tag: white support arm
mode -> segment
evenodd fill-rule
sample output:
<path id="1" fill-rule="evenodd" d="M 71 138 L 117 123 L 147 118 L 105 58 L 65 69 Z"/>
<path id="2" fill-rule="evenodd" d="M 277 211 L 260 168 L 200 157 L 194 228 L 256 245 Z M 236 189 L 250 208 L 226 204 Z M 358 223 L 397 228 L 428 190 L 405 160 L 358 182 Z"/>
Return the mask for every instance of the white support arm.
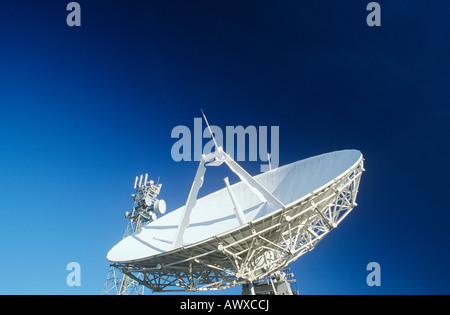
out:
<path id="1" fill-rule="evenodd" d="M 238 175 L 241 180 L 248 185 L 253 192 L 259 196 L 261 200 L 269 202 L 280 208 L 284 208 L 284 205 L 272 194 L 268 191 L 258 182 L 249 174 L 237 163 L 227 154 L 224 151 L 225 159 L 225 163 L 229 166 L 232 171 Z"/>
<path id="2" fill-rule="evenodd" d="M 225 177 L 224 180 L 225 184 L 234 206 L 234 208 L 233 208 L 237 218 L 240 225 L 246 224 L 247 222 L 244 213 L 241 208 L 230 186 L 228 177 Z"/>
<path id="3" fill-rule="evenodd" d="M 205 163 L 206 161 L 203 156 L 200 163 L 193 183 L 187 200 L 186 205 L 180 220 L 173 244 L 173 247 L 176 248 L 182 246 L 184 233 L 186 229 L 189 225 L 190 217 L 192 211 L 196 203 L 198 193 L 203 184 L 204 175 L 206 171 Z"/>
<path id="4" fill-rule="evenodd" d="M 173 249 L 182 246 L 184 233 L 189 224 L 192 211 L 196 203 L 199 190 L 202 186 L 205 172 L 206 172 L 206 166 L 218 166 L 225 162 L 234 173 L 237 174 L 241 181 L 248 185 L 251 190 L 264 202 L 269 202 L 280 208 L 284 208 L 284 205 L 271 193 L 266 189 L 249 174 L 227 154 L 223 150 L 220 146 L 215 148 L 218 150 L 207 155 L 203 155 L 201 160 L 193 183 L 187 200 L 185 208 L 182 214 L 181 219 L 176 232 L 173 244 Z M 235 200 L 232 201 L 235 203 L 235 210 L 241 224 L 247 221 L 240 208 L 236 206 Z M 228 183 L 226 187 L 230 190 Z M 233 195 L 231 194 L 232 199 L 234 199 Z"/>

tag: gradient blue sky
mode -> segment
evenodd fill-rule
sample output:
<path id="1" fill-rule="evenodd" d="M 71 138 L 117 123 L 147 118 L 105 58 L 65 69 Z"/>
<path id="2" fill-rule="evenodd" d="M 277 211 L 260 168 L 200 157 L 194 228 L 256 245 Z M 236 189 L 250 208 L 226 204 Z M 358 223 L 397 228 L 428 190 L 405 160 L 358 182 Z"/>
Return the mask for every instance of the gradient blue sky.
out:
<path id="1" fill-rule="evenodd" d="M 66 1 L 6 1 L 0 5 L 0 271 L 0 293 L 61 294 L 99 294 L 108 272 L 107 252 L 122 236 L 126 223 L 123 213 L 132 207 L 131 193 L 135 175 L 148 172 L 163 183 L 162 195 L 171 211 L 185 203 L 197 166 L 196 162 L 174 162 L 169 152 L 175 141 L 169 136 L 176 125 L 193 126 L 193 120 L 204 109 L 211 123 L 220 126 L 280 126 L 280 165 L 322 153 L 349 148 L 361 149 L 366 160 L 356 209 L 312 251 L 291 265 L 301 294 L 415 294 L 450 293 L 448 268 L 450 264 L 448 223 L 450 218 L 447 194 L 449 189 L 450 55 L 449 1 L 379 1 L 382 9 L 382 27 L 371 28 L 366 25 L 366 1 L 80 1 L 82 27 L 71 28 L 66 25 Z M 73 260 L 81 265 L 81 287 L 68 287 L 66 265 Z M 366 265 L 373 260 L 381 265 L 381 287 L 368 287 Z M 202 195 L 223 187 L 222 174 L 208 171 Z M 258 174 L 260 162 L 243 162 L 243 166 L 252 174 Z M 221 292 L 241 294 L 239 288 Z"/>

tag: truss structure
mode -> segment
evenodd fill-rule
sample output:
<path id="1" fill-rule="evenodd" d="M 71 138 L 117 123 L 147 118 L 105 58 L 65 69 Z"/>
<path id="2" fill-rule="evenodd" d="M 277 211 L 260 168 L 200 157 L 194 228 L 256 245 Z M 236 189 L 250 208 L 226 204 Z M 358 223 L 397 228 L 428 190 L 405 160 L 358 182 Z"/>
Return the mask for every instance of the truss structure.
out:
<path id="1" fill-rule="evenodd" d="M 129 277 L 130 276 L 125 275 L 119 270 L 111 266 L 108 275 L 101 293 L 103 295 L 113 294 L 116 295 L 144 295 L 144 287 L 138 282 Z"/>
<path id="2" fill-rule="evenodd" d="M 136 193 L 132 195 L 134 201 L 132 213 L 126 212 L 125 217 L 129 220 L 122 239 L 141 229 L 142 225 L 156 218 L 153 206 L 157 200 L 157 197 L 161 189 L 161 185 L 153 185 L 153 181 L 147 181 L 148 176 L 147 173 L 143 184 L 142 181 L 143 175 L 138 185 L 138 177 L 136 177 L 135 185 Z M 140 281 L 139 281 L 125 274 L 111 264 L 109 272 L 101 293 L 103 295 L 113 294 L 120 295 L 144 295 L 144 287 L 142 284 L 142 275 Z"/>
<path id="3" fill-rule="evenodd" d="M 141 260 L 124 263 L 111 264 L 125 275 L 141 285 L 150 288 L 153 292 L 176 291 L 218 290 L 262 280 L 282 269 L 312 249 L 354 209 L 363 167 L 362 155 L 357 162 L 345 172 L 328 183 L 298 200 L 254 221 L 249 222 L 237 228 L 199 242 Z"/>

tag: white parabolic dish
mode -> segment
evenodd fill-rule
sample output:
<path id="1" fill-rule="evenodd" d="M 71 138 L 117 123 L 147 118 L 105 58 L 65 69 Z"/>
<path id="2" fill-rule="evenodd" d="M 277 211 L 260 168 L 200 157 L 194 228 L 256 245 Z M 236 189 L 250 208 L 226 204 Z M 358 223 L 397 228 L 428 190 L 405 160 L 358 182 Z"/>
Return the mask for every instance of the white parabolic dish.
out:
<path id="1" fill-rule="evenodd" d="M 283 210 L 291 209 L 316 192 L 330 186 L 360 164 L 362 169 L 362 153 L 357 150 L 344 150 L 325 154 L 295 162 L 253 177 L 285 205 L 285 209 L 277 208 L 273 204 L 261 201 L 244 182 L 239 182 L 230 186 L 243 212 L 248 223 L 241 227 L 233 209 L 233 203 L 226 188 L 220 190 L 197 200 L 191 216 L 190 223 L 184 234 L 184 242 L 182 248 L 190 247 L 234 230 L 241 229 L 246 226 L 250 227 L 256 225 L 258 221 L 263 220 Z M 166 255 L 179 252 L 180 248 L 173 248 L 173 242 L 184 206 L 147 224 L 139 231 L 125 238 L 112 248 L 107 255 L 107 259 L 112 262 L 122 264 L 143 262 L 162 254 Z M 326 221 L 326 213 L 324 219 L 331 228 L 333 219 L 330 213 L 330 220 Z M 357 191 L 355 191 L 351 203 L 353 203 Z M 294 217 L 296 213 L 292 212 L 288 217 Z M 310 231 L 313 235 L 319 232 Z"/>

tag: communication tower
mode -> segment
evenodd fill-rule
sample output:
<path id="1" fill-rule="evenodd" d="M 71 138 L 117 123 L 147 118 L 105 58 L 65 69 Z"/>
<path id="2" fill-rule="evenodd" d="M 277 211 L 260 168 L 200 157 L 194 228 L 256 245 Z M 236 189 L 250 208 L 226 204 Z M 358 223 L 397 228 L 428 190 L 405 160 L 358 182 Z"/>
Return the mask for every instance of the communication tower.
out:
<path id="1" fill-rule="evenodd" d="M 134 201 L 132 212 L 126 211 L 124 217 L 128 219 L 128 223 L 122 239 L 141 229 L 144 224 L 152 220 L 156 220 L 156 214 L 164 214 L 166 210 L 166 205 L 164 200 L 157 198 L 161 190 L 162 184 L 154 184 L 153 180 L 148 181 L 148 173 L 144 175 L 136 176 L 134 188 L 137 192 L 131 195 Z M 111 294 L 124 295 L 144 295 L 144 286 L 120 271 L 111 264 L 109 272 L 101 293 L 103 295 Z"/>

